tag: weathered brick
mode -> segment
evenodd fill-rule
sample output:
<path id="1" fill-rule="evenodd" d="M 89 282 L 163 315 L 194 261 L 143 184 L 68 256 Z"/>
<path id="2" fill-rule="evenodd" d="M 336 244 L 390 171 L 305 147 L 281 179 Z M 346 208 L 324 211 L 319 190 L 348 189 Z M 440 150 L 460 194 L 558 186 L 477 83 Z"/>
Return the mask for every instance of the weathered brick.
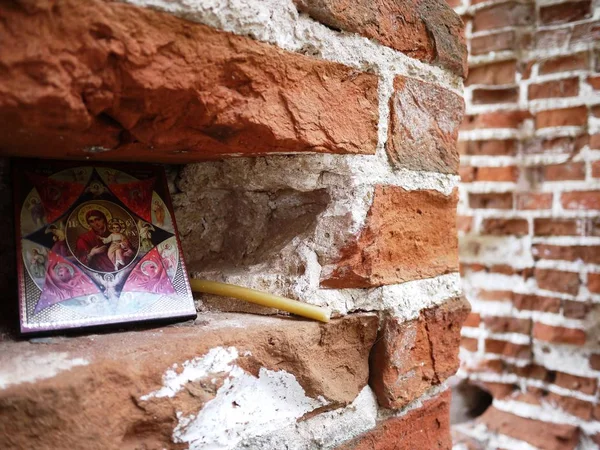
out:
<path id="1" fill-rule="evenodd" d="M 386 149 L 388 155 L 395 166 L 416 170 L 450 173 L 457 173 L 459 162 L 459 156 L 455 146 L 464 108 L 463 98 L 453 92 L 435 85 L 411 78 L 399 76 L 394 79 L 394 93 L 390 100 L 390 120 L 389 133 Z"/>
<path id="2" fill-rule="evenodd" d="M 563 48 L 568 45 L 572 37 L 572 28 L 570 27 L 557 28 L 538 30 L 536 31 L 534 39 L 534 46 L 536 50 Z"/>
<path id="3" fill-rule="evenodd" d="M 515 82 L 516 66 L 516 61 L 513 60 L 498 62 L 470 68 L 468 76 L 465 84 L 468 86 L 477 84 L 488 85 L 498 85 L 511 84 Z"/>
<path id="4" fill-rule="evenodd" d="M 529 111 L 497 111 L 499 112 L 486 113 L 475 115 L 466 115 L 461 126 L 461 130 L 469 130 L 485 128 L 508 128 L 512 129 L 519 128 L 523 121 L 533 117 Z"/>
<path id="5" fill-rule="evenodd" d="M 589 68 L 589 56 L 588 52 L 582 52 L 580 53 L 557 57 L 550 59 L 544 60 L 539 63 L 539 73 L 543 75 L 558 72 L 565 72 L 575 70 L 584 70 Z"/>
<path id="6" fill-rule="evenodd" d="M 481 318 L 479 313 L 475 313 L 471 312 L 467 317 L 464 322 L 463 325 L 465 327 L 478 327 L 481 321 Z"/>
<path id="7" fill-rule="evenodd" d="M 600 294 L 600 273 L 588 273 L 588 284 L 587 286 L 589 291 L 593 293 Z"/>
<path id="8" fill-rule="evenodd" d="M 600 117 L 600 105 L 595 105 L 590 107 L 590 112 L 592 116 L 597 118 Z"/>
<path id="9" fill-rule="evenodd" d="M 440 65 L 464 77 L 467 73 L 466 54 L 467 53 L 464 34 L 464 24 L 458 15 L 442 0 L 408 1 L 401 3 L 389 0 L 379 0 L 375 3 L 369 0 L 356 0 L 349 2 L 342 0 L 293 0 L 299 10 L 329 26 L 346 31 L 358 33 L 404 53 L 414 58 Z"/>
<path id="10" fill-rule="evenodd" d="M 502 399 L 508 397 L 512 394 L 519 389 L 517 385 L 513 384 L 494 382 L 478 382 L 477 384 L 487 391 L 496 399 Z"/>
<path id="11" fill-rule="evenodd" d="M 494 4 L 488 7 L 478 9 L 475 13 L 473 20 L 473 31 L 479 31 L 511 26 L 520 26 L 532 24 L 535 19 L 535 9 L 532 3 L 509 2 Z"/>
<path id="12" fill-rule="evenodd" d="M 511 156 L 516 154 L 516 140 L 482 140 L 480 141 L 459 141 L 459 151 L 461 154 L 472 155 Z"/>
<path id="13" fill-rule="evenodd" d="M 553 194 L 549 193 L 522 192 L 516 194 L 516 208 L 522 210 L 537 210 L 550 209 L 552 208 Z"/>
<path id="14" fill-rule="evenodd" d="M 522 147 L 523 153 L 529 154 L 534 153 L 574 153 L 578 151 L 583 147 L 589 143 L 589 135 L 581 135 L 576 137 L 543 138 L 535 138 L 524 142 Z"/>
<path id="15" fill-rule="evenodd" d="M 478 349 L 478 340 L 473 338 L 463 337 L 461 337 L 460 343 L 460 347 L 465 349 L 468 351 L 472 352 L 476 352 Z"/>
<path id="16" fill-rule="evenodd" d="M 592 354 L 590 357 L 590 367 L 594 370 L 600 370 L 600 354 Z"/>
<path id="17" fill-rule="evenodd" d="M 592 43 L 597 42 L 600 38 L 600 21 L 595 21 L 591 22 L 582 23 L 578 24 L 573 27 L 573 31 L 571 35 L 571 40 L 570 44 L 581 43 Z"/>
<path id="18" fill-rule="evenodd" d="M 563 315 L 568 318 L 577 319 L 586 319 L 587 315 L 592 309 L 592 305 L 587 302 L 563 300 Z"/>
<path id="19" fill-rule="evenodd" d="M 0 106 L 0 148 L 19 156 L 89 158 L 89 147 L 103 147 L 109 151 L 93 154 L 94 159 L 147 160 L 179 162 L 215 158 L 228 152 L 246 155 L 287 152 L 374 153 L 377 143 L 378 106 L 378 76 L 354 68 L 283 50 L 247 37 L 235 35 L 147 8 L 141 8 L 119 2 L 65 0 L 50 15 L 42 9 L 3 8 L 2 42 L 3 88 L 11 92 L 11 101 Z M 3 25 L 9 22 L 20 24 L 10 29 Z M 27 41 L 27 49 L 20 44 Z"/>
<path id="20" fill-rule="evenodd" d="M 468 233 L 471 231 L 473 222 L 473 217 L 471 216 L 466 216 L 458 215 L 457 218 L 457 229 L 459 232 Z"/>
<path id="21" fill-rule="evenodd" d="M 595 161 L 591 163 L 592 173 L 592 177 L 596 178 L 600 178 L 600 161 Z"/>
<path id="22" fill-rule="evenodd" d="M 462 183 L 470 183 L 474 181 L 475 180 L 476 168 L 471 166 L 461 166 L 459 169 L 459 175 Z"/>
<path id="23" fill-rule="evenodd" d="M 528 92 L 528 96 L 529 100 L 546 98 L 567 97 L 577 96 L 579 93 L 579 78 L 574 77 L 565 79 L 548 81 L 543 83 L 533 84 L 529 85 Z"/>
<path id="24" fill-rule="evenodd" d="M 589 145 L 591 149 L 600 149 L 600 134 L 589 135 Z"/>
<path id="25" fill-rule="evenodd" d="M 519 98 L 519 87 L 512 87 L 510 88 L 488 89 L 474 89 L 472 92 L 472 104 L 490 104 L 513 103 L 517 102 Z"/>
<path id="26" fill-rule="evenodd" d="M 587 109 L 584 105 L 578 107 L 574 107 L 559 109 L 542 111 L 536 114 L 535 119 L 535 125 L 537 129 L 562 126 L 583 126 L 587 124 Z"/>
<path id="27" fill-rule="evenodd" d="M 532 248 L 532 254 L 537 259 L 576 261 L 582 261 L 589 264 L 600 264 L 600 246 L 595 246 L 575 245 L 565 246 L 545 244 L 534 244 Z"/>
<path id="28" fill-rule="evenodd" d="M 366 220 L 366 224 L 357 238 L 342 249 L 339 261 L 332 266 L 324 274 L 321 285 L 328 287 L 344 288 L 355 287 L 362 288 L 398 283 L 411 280 L 430 277 L 458 270 L 458 261 L 456 223 L 456 205 L 458 196 L 456 190 L 450 197 L 435 191 L 421 190 L 409 191 L 393 186 L 376 186 L 374 198 Z"/>
<path id="29" fill-rule="evenodd" d="M 557 372 L 554 382 L 556 385 L 567 389 L 579 391 L 589 395 L 594 395 L 598 386 L 598 380 L 595 378 L 590 378 L 573 375 L 561 372 Z"/>
<path id="30" fill-rule="evenodd" d="M 588 210 L 600 210 L 600 191 L 574 191 L 572 192 L 564 192 L 561 196 L 561 201 L 563 208 L 571 210 L 577 209 Z"/>
<path id="31" fill-rule="evenodd" d="M 544 399 L 552 405 L 559 408 L 572 415 L 580 418 L 584 420 L 590 420 L 592 415 L 593 403 L 592 403 L 575 398 L 566 396 L 562 396 L 553 392 L 548 392 Z"/>
<path id="32" fill-rule="evenodd" d="M 474 179 L 477 181 L 508 182 L 516 182 L 518 178 L 519 174 L 519 169 L 515 166 L 487 167 L 476 167 L 475 170 Z"/>
<path id="33" fill-rule="evenodd" d="M 575 21 L 590 17 L 591 13 L 591 0 L 584 0 L 580 1 L 573 1 L 547 6 L 540 8 L 539 15 L 540 22 L 546 25 L 564 23 Z"/>
<path id="34" fill-rule="evenodd" d="M 556 270 L 535 268 L 535 277 L 539 288 L 546 290 L 565 293 L 572 295 L 576 295 L 578 292 L 580 284 L 579 274 L 574 272 L 568 272 Z"/>
<path id="35" fill-rule="evenodd" d="M 520 236 L 528 234 L 528 223 L 526 219 L 502 219 L 491 218 L 483 220 L 482 224 L 482 234 L 503 235 L 515 235 Z"/>
<path id="36" fill-rule="evenodd" d="M 439 384 L 458 370 L 458 351 L 460 340 L 460 329 L 470 310 L 468 302 L 463 298 L 455 298 L 439 306 L 423 311 L 418 319 L 406 322 L 390 316 L 385 320 L 378 339 L 371 352 L 370 363 L 370 384 L 376 394 L 380 405 L 387 408 L 400 408 L 417 398 L 434 385 Z"/>
<path id="37" fill-rule="evenodd" d="M 559 344 L 584 345 L 586 341 L 586 331 L 579 329 L 548 325 L 538 322 L 536 322 L 533 327 L 533 337 L 539 340 Z"/>
<path id="38" fill-rule="evenodd" d="M 484 290 L 480 289 L 477 295 L 478 300 L 489 301 L 510 301 L 514 295 L 512 291 L 488 290 Z"/>
<path id="39" fill-rule="evenodd" d="M 490 331 L 494 333 L 514 333 L 529 334 L 531 330 L 531 319 L 521 319 L 510 317 L 505 317 L 489 316 L 483 318 L 484 326 Z"/>
<path id="40" fill-rule="evenodd" d="M 340 450 L 400 450 L 431 449 L 448 450 L 452 448 L 452 441 L 450 433 L 450 402 L 451 394 L 449 389 L 435 398 L 427 401 L 419 408 L 408 411 L 405 415 L 390 418 L 378 423 L 375 428 L 336 448 Z"/>
<path id="41" fill-rule="evenodd" d="M 499 354 L 505 356 L 526 359 L 530 359 L 532 354 L 530 345 L 526 345 L 516 344 L 508 341 L 492 339 L 486 339 L 485 344 L 485 351 L 489 353 Z"/>
<path id="42" fill-rule="evenodd" d="M 577 236 L 582 234 L 583 226 L 581 220 L 569 219 L 536 218 L 534 221 L 534 234 L 540 236 L 558 236 L 562 235 L 569 236 Z"/>
<path id="43" fill-rule="evenodd" d="M 482 194 L 472 193 L 469 194 L 469 204 L 471 208 L 482 209 L 480 208 L 497 209 L 512 209 L 513 205 L 513 195 L 510 193 L 480 193 Z"/>
<path id="44" fill-rule="evenodd" d="M 518 439 L 529 443 L 537 448 L 548 450 L 574 450 L 579 442 L 579 426 L 573 425 L 554 423 L 550 426 L 545 422 L 521 417 L 499 410 L 492 406 L 477 420 L 483 423 L 492 431 Z"/>
<path id="45" fill-rule="evenodd" d="M 587 83 L 595 90 L 600 90 L 600 76 L 595 76 L 593 77 L 588 77 L 587 79 Z"/>
<path id="46" fill-rule="evenodd" d="M 581 180 L 585 179 L 585 163 L 581 162 L 571 162 L 569 163 L 557 164 L 545 166 L 541 168 L 542 178 L 545 181 L 554 181 L 577 180 Z"/>
<path id="47" fill-rule="evenodd" d="M 518 34 L 513 30 L 481 36 L 476 36 L 471 39 L 471 55 L 479 55 L 494 51 L 511 50 L 517 48 L 520 40 Z"/>

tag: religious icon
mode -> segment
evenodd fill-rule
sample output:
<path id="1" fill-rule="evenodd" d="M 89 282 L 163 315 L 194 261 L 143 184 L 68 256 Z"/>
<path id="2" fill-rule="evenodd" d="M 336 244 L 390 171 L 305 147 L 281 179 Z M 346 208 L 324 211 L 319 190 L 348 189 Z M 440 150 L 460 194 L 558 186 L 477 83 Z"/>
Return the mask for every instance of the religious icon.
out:
<path id="1" fill-rule="evenodd" d="M 164 172 L 159 166 L 94 165 L 70 162 L 16 161 L 15 166 L 15 200 L 20 210 L 17 216 L 17 229 L 20 255 L 18 269 L 20 292 L 21 331 L 25 333 L 112 323 L 121 323 L 144 320 L 195 317 L 195 310 L 181 252 Z"/>

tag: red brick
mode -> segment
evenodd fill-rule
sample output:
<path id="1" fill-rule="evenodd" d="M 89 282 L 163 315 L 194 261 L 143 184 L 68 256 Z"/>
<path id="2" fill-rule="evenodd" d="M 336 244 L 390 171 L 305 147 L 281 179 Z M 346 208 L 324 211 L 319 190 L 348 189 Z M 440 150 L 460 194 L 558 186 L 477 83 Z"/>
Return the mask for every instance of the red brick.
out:
<path id="1" fill-rule="evenodd" d="M 600 149 L 600 134 L 596 134 L 589 136 L 589 145 L 591 149 Z"/>
<path id="2" fill-rule="evenodd" d="M 600 178 L 600 161 L 595 161 L 591 163 L 592 173 L 592 177 L 596 178 Z"/>
<path id="3" fill-rule="evenodd" d="M 600 21 L 594 21 L 590 22 L 578 24 L 573 27 L 573 31 L 570 38 L 571 39 L 570 44 L 581 43 L 594 43 L 600 40 Z"/>
<path id="4" fill-rule="evenodd" d="M 532 24 L 535 19 L 535 12 L 533 3 L 521 3 L 508 1 L 479 9 L 475 12 L 473 20 L 473 32 L 511 26 L 520 26 Z"/>
<path id="5" fill-rule="evenodd" d="M 531 330 L 531 319 L 520 319 L 509 317 L 499 317 L 494 316 L 490 317 L 484 317 L 483 320 L 486 328 L 493 333 L 512 333 L 529 334 Z"/>
<path id="6" fill-rule="evenodd" d="M 543 83 L 529 85 L 528 94 L 528 100 L 545 98 L 568 97 L 577 96 L 579 93 L 579 78 L 575 77 L 565 79 L 548 81 Z"/>
<path id="7" fill-rule="evenodd" d="M 470 183 L 474 181 L 475 180 L 476 168 L 471 166 L 461 166 L 459 169 L 459 173 L 460 179 L 462 183 Z"/>
<path id="8" fill-rule="evenodd" d="M 555 373 L 552 371 L 548 371 L 545 367 L 535 364 L 528 364 L 524 366 L 512 366 L 507 367 L 507 372 L 513 373 L 519 377 L 528 378 L 549 382 L 553 381 L 555 377 Z"/>
<path id="9" fill-rule="evenodd" d="M 595 218 L 590 218 L 585 225 L 585 235 L 592 236 L 600 236 L 600 217 L 593 217 Z"/>
<path id="10" fill-rule="evenodd" d="M 378 76 L 350 67 L 287 51 L 245 36 L 238 36 L 151 9 L 135 7 L 118 2 L 64 0 L 52 11 L 36 7 L 26 13 L 24 8 L 2 8 L 2 86 L 11 93 L 11 102 L 2 102 L 0 110 L 0 147 L 20 156 L 89 158 L 90 145 L 111 150 L 93 155 L 94 159 L 175 162 L 215 158 L 226 153 L 261 154 L 272 152 L 322 152 L 374 154 L 377 143 L 378 103 Z M 20 25 L 9 30 L 5 25 L 9 21 Z"/>
<path id="11" fill-rule="evenodd" d="M 516 193 L 516 205 L 517 209 L 524 210 L 536 210 L 551 209 L 552 205 L 553 193 Z"/>
<path id="12" fill-rule="evenodd" d="M 596 294 L 600 294 L 600 273 L 588 273 L 588 284 L 587 286 L 589 291 Z"/>
<path id="13" fill-rule="evenodd" d="M 542 172 L 543 181 L 553 181 L 576 180 L 585 180 L 585 163 L 581 162 L 571 162 L 569 163 L 558 164 L 545 166 L 541 168 Z"/>
<path id="14" fill-rule="evenodd" d="M 390 100 L 390 122 L 386 152 L 393 165 L 418 171 L 429 171 L 456 174 L 459 166 L 459 157 L 456 147 L 459 127 L 463 116 L 464 104 L 462 97 L 451 91 L 429 83 L 403 76 L 396 76 L 394 80 L 394 93 Z"/>
<path id="15" fill-rule="evenodd" d="M 540 22 L 545 25 L 571 22 L 581 20 L 591 16 L 591 0 L 584 0 L 582 1 L 573 1 L 547 6 L 540 8 L 539 15 Z"/>
<path id="16" fill-rule="evenodd" d="M 598 381 L 596 378 L 592 378 L 582 377 L 561 372 L 557 372 L 554 382 L 556 385 L 567 389 L 579 391 L 589 395 L 594 395 L 598 386 Z"/>
<path id="17" fill-rule="evenodd" d="M 535 63 L 535 61 L 530 61 L 526 62 L 522 61 L 519 64 L 519 71 L 521 75 L 521 79 L 524 80 L 528 80 L 531 76 L 532 69 Z"/>
<path id="18" fill-rule="evenodd" d="M 480 385 L 483 389 L 487 391 L 496 399 L 502 399 L 508 397 L 512 394 L 517 390 L 518 390 L 518 386 L 514 384 L 510 384 L 493 382 L 478 382 L 477 385 Z"/>
<path id="19" fill-rule="evenodd" d="M 479 55 L 494 51 L 512 50 L 518 47 L 519 37 L 514 30 L 510 30 L 483 36 L 478 36 L 471 38 L 471 53 L 474 55 Z"/>
<path id="20" fill-rule="evenodd" d="M 588 246 L 580 245 L 564 246 L 545 244 L 533 244 L 532 253 L 536 259 L 558 260 L 573 261 L 582 261 L 589 264 L 600 264 L 600 246 Z"/>
<path id="21" fill-rule="evenodd" d="M 375 4 L 369 0 L 356 0 L 349 2 L 334 0 L 293 0 L 300 11 L 333 28 L 363 35 L 406 54 L 410 57 L 434 63 L 450 69 L 459 75 L 465 76 L 467 71 L 465 38 L 463 20 L 443 1 L 434 0 L 399 2 L 388 0 L 380 0 Z"/>
<path id="22" fill-rule="evenodd" d="M 415 279 L 426 278 L 458 270 L 458 247 L 456 227 L 456 206 L 458 198 L 456 189 L 450 197 L 432 190 L 407 191 L 399 187 L 381 185 L 376 187 L 373 201 L 366 220 L 366 224 L 354 242 L 350 242 L 342 249 L 339 261 L 333 265 L 333 269 L 322 278 L 322 287 L 364 288 L 398 283 Z"/>
<path id="23" fill-rule="evenodd" d="M 585 52 L 575 54 L 557 57 L 539 62 L 539 73 L 542 75 L 551 73 L 571 71 L 574 70 L 585 70 L 589 68 L 589 54 Z"/>
<path id="24" fill-rule="evenodd" d="M 558 313 L 560 310 L 561 303 L 560 299 L 551 297 L 546 297 L 534 295 L 522 294 L 514 294 L 512 301 L 516 309 L 521 310 L 529 310 L 553 313 Z"/>
<path id="25" fill-rule="evenodd" d="M 518 101 L 519 97 L 519 87 L 513 87 L 511 88 L 489 89 L 474 89 L 472 92 L 472 104 L 490 104 L 513 103 Z"/>
<path id="26" fill-rule="evenodd" d="M 579 274 L 574 272 L 568 272 L 556 270 L 535 268 L 535 276 L 539 288 L 546 290 L 565 293 L 572 295 L 576 295 L 578 293 L 580 284 Z"/>
<path id="27" fill-rule="evenodd" d="M 585 420 L 590 420 L 592 415 L 593 403 L 585 401 L 572 397 L 562 396 L 552 392 L 549 392 L 546 397 L 545 400 L 552 405 L 559 408 L 572 415 Z"/>
<path id="28" fill-rule="evenodd" d="M 582 222 L 580 220 L 570 219 L 561 219 L 537 218 L 534 221 L 534 234 L 538 236 L 558 236 L 562 235 L 567 236 L 577 236 L 582 234 L 583 226 Z"/>
<path id="29" fill-rule="evenodd" d="M 600 191 L 575 191 L 573 192 L 566 192 L 561 194 L 561 202 L 564 209 L 575 210 L 579 209 L 586 210 L 600 210 Z"/>
<path id="30" fill-rule="evenodd" d="M 370 383 L 382 407 L 396 409 L 404 406 L 420 396 L 433 386 L 439 384 L 455 373 L 459 366 L 458 355 L 461 327 L 470 310 L 468 302 L 463 298 L 456 298 L 446 302 L 442 305 L 423 311 L 418 319 L 407 322 L 390 316 L 385 321 L 380 331 L 378 339 L 372 349 L 370 359 Z"/>
<path id="31" fill-rule="evenodd" d="M 527 111 L 500 111 L 498 112 L 486 113 L 475 115 L 469 115 L 465 117 L 461 126 L 461 130 L 469 130 L 485 128 L 507 128 L 514 129 L 519 128 L 523 121 L 532 117 L 531 113 Z"/>
<path id="32" fill-rule="evenodd" d="M 600 105 L 595 105 L 590 107 L 590 112 L 592 115 L 592 116 L 597 118 L 600 117 Z"/>
<path id="33" fill-rule="evenodd" d="M 511 357 L 526 359 L 530 359 L 532 354 L 531 352 L 531 348 L 529 345 L 525 345 L 517 344 L 507 341 L 491 339 L 486 339 L 485 344 L 485 352 L 490 353 L 498 354 L 506 356 Z"/>
<path id="34" fill-rule="evenodd" d="M 594 370 L 600 370 L 600 354 L 592 354 L 590 357 L 590 367 Z"/>
<path id="35" fill-rule="evenodd" d="M 536 114 L 535 119 L 535 125 L 537 129 L 562 126 L 583 126 L 587 124 L 587 109 L 584 105 L 579 107 L 574 107 L 559 109 L 542 111 Z"/>
<path id="36" fill-rule="evenodd" d="M 588 77 L 587 80 L 588 84 L 595 90 L 600 90 L 600 76 L 596 76 L 594 77 Z"/>
<path id="37" fill-rule="evenodd" d="M 503 235 L 528 235 L 528 222 L 524 219 L 494 219 L 490 218 L 484 220 L 482 223 L 482 234 Z"/>
<path id="38" fill-rule="evenodd" d="M 481 193 L 483 194 L 469 193 L 469 207 L 478 209 L 482 208 L 495 209 L 512 209 L 513 203 L 512 193 Z"/>
<path id="39" fill-rule="evenodd" d="M 568 46 L 569 43 L 572 36 L 572 27 L 562 27 L 564 28 L 540 30 L 537 30 L 535 34 L 535 48 L 539 50 L 546 49 L 554 49 Z"/>
<path id="40" fill-rule="evenodd" d="M 465 349 L 468 351 L 472 352 L 476 352 L 478 349 L 478 340 L 473 338 L 463 337 L 462 338 L 461 336 L 460 347 Z"/>
<path id="41" fill-rule="evenodd" d="M 474 177 L 475 181 L 482 181 L 505 182 L 513 182 L 517 181 L 519 172 L 518 168 L 514 166 L 506 166 L 502 167 L 476 167 L 475 170 Z"/>
<path id="42" fill-rule="evenodd" d="M 483 140 L 481 141 L 460 141 L 459 144 L 462 144 L 463 149 L 461 154 L 472 155 L 511 156 L 516 154 L 516 140 Z"/>
<path id="43" fill-rule="evenodd" d="M 471 312 L 467 317 L 463 324 L 463 327 L 478 327 L 481 321 L 481 318 L 479 313 L 475 313 Z"/>
<path id="44" fill-rule="evenodd" d="M 467 233 L 471 231 L 473 222 L 473 217 L 469 216 L 457 216 L 457 231 Z"/>
<path id="45" fill-rule="evenodd" d="M 452 441 L 450 433 L 450 405 L 451 391 L 447 390 L 435 398 L 424 402 L 423 406 L 409 411 L 402 416 L 389 418 L 379 422 L 375 428 L 340 446 L 335 447 L 339 450 L 400 450 L 431 449 L 448 450 L 452 448 Z"/>
<path id="46" fill-rule="evenodd" d="M 533 337 L 536 339 L 557 344 L 584 345 L 586 341 L 586 334 L 584 330 L 579 329 L 554 326 L 536 322 L 533 327 Z"/>
<path id="47" fill-rule="evenodd" d="M 490 301 L 510 301 L 514 295 L 512 291 L 483 290 L 479 290 L 477 296 L 477 300 Z"/>
<path id="48" fill-rule="evenodd" d="M 563 315 L 568 318 L 577 319 L 585 319 L 592 308 L 591 304 L 586 302 L 565 300 L 563 302 Z"/>
<path id="49" fill-rule="evenodd" d="M 503 61 L 470 68 L 468 76 L 465 84 L 468 86 L 476 84 L 487 85 L 498 85 L 511 84 L 515 82 L 516 66 L 516 60 L 511 60 L 509 61 Z"/>
<path id="50" fill-rule="evenodd" d="M 583 147 L 589 143 L 589 135 L 582 135 L 575 137 L 543 138 L 535 138 L 523 143 L 523 153 L 529 154 L 534 153 L 574 153 L 578 151 Z"/>
<path id="51" fill-rule="evenodd" d="M 546 422 L 521 417 L 499 410 L 492 406 L 477 420 L 482 423 L 492 431 L 500 434 L 509 436 L 529 443 L 535 447 L 546 450 L 574 450 L 579 442 L 579 427 L 575 425 L 552 423 L 551 426 Z"/>

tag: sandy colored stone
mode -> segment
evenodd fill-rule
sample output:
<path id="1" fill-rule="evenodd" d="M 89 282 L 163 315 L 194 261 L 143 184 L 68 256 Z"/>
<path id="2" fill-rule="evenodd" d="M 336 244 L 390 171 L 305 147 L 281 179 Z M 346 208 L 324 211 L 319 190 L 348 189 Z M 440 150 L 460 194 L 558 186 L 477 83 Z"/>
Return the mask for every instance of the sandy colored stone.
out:
<path id="1" fill-rule="evenodd" d="M 441 87 L 412 78 L 397 75 L 394 81 L 394 93 L 390 100 L 390 123 L 386 151 L 393 165 L 397 167 L 420 171 L 428 171 L 454 174 L 458 173 L 459 157 L 457 146 L 458 131 L 464 114 L 464 101 L 461 96 Z"/>
<path id="2" fill-rule="evenodd" d="M 360 288 L 394 284 L 458 271 L 458 248 L 456 225 L 456 211 L 457 193 L 447 196 L 432 190 L 407 191 L 399 187 L 389 186 L 378 186 L 375 191 L 374 199 L 368 214 L 366 224 L 355 242 L 349 243 L 341 253 L 341 257 L 334 270 L 329 274 L 325 274 L 321 283 L 325 287 L 345 288 L 356 287 Z"/>
<path id="3" fill-rule="evenodd" d="M 420 408 L 414 409 L 399 417 L 394 417 L 381 421 L 375 429 L 366 433 L 337 448 L 341 450 L 413 450 L 417 449 L 428 450 L 450 450 L 452 446 L 452 439 L 450 433 L 450 405 L 451 391 L 447 390 L 435 398 L 425 401 Z"/>
<path id="4" fill-rule="evenodd" d="M 452 299 L 440 306 L 428 309 L 422 312 L 419 319 L 408 322 L 399 322 L 395 317 L 388 317 L 379 333 L 379 337 L 373 348 L 370 359 L 370 384 L 377 396 L 379 404 L 383 407 L 397 409 L 403 407 L 426 392 L 431 387 L 439 384 L 455 373 L 459 366 L 458 353 L 460 341 L 460 329 L 470 310 L 469 304 L 463 297 Z"/>
<path id="5" fill-rule="evenodd" d="M 378 41 L 385 45 L 400 51 L 412 57 L 444 67 L 464 78 L 467 74 L 467 51 L 464 34 L 464 25 L 460 17 L 442 0 L 427 0 L 423 1 L 411 0 L 400 1 L 382 0 L 373 1 L 363 0 L 294 0 L 300 11 L 305 12 L 317 20 L 331 27 L 360 34 Z"/>
<path id="6" fill-rule="evenodd" d="M 273 370 L 284 370 L 294 375 L 309 397 L 325 396 L 334 408 L 351 402 L 366 384 L 368 377 L 368 354 L 377 334 L 378 318 L 368 314 L 349 316 L 324 325 L 311 321 L 286 318 L 268 318 L 237 314 L 208 314 L 199 316 L 195 324 L 188 323 L 164 328 L 68 338 L 48 338 L 36 341 L 0 341 L 0 379 L 10 384 L 0 391 L 0 441 L 3 449 L 45 448 L 60 449 L 98 449 L 187 448 L 171 443 L 171 436 L 177 423 L 176 410 L 188 414 L 197 412 L 211 399 L 222 382 L 222 375 L 189 383 L 176 396 L 141 400 L 142 396 L 161 388 L 164 372 L 172 366 L 206 354 L 211 348 L 235 346 L 240 356 L 234 363 L 255 376 L 261 367 Z M 11 384 L 26 360 L 35 361 L 54 357 L 58 354 L 67 354 L 69 360 L 82 357 L 90 363 L 32 383 Z M 52 364 L 48 362 L 35 370 L 44 375 Z"/>
<path id="7" fill-rule="evenodd" d="M 4 4 L 0 8 L 3 19 L 0 26 L 0 154 L 59 157 L 185 162 L 234 153 L 249 155 L 289 152 L 373 153 L 377 143 L 378 104 L 377 77 L 343 65 L 281 50 L 274 46 L 220 31 L 152 10 L 114 2 L 65 0 L 58 3 L 39 0 Z"/>

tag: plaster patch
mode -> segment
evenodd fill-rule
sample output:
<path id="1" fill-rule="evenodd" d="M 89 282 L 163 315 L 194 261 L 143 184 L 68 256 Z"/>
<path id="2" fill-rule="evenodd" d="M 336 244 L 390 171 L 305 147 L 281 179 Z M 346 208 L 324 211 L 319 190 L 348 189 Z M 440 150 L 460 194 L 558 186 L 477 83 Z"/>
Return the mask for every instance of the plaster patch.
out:
<path id="1" fill-rule="evenodd" d="M 0 389 L 4 389 L 11 385 L 17 385 L 22 383 L 31 382 L 54 377 L 59 373 L 70 369 L 74 367 L 88 365 L 90 362 L 82 358 L 69 358 L 69 354 L 65 352 L 50 353 L 37 355 L 33 352 L 29 352 L 1 362 L 0 367 Z"/>

